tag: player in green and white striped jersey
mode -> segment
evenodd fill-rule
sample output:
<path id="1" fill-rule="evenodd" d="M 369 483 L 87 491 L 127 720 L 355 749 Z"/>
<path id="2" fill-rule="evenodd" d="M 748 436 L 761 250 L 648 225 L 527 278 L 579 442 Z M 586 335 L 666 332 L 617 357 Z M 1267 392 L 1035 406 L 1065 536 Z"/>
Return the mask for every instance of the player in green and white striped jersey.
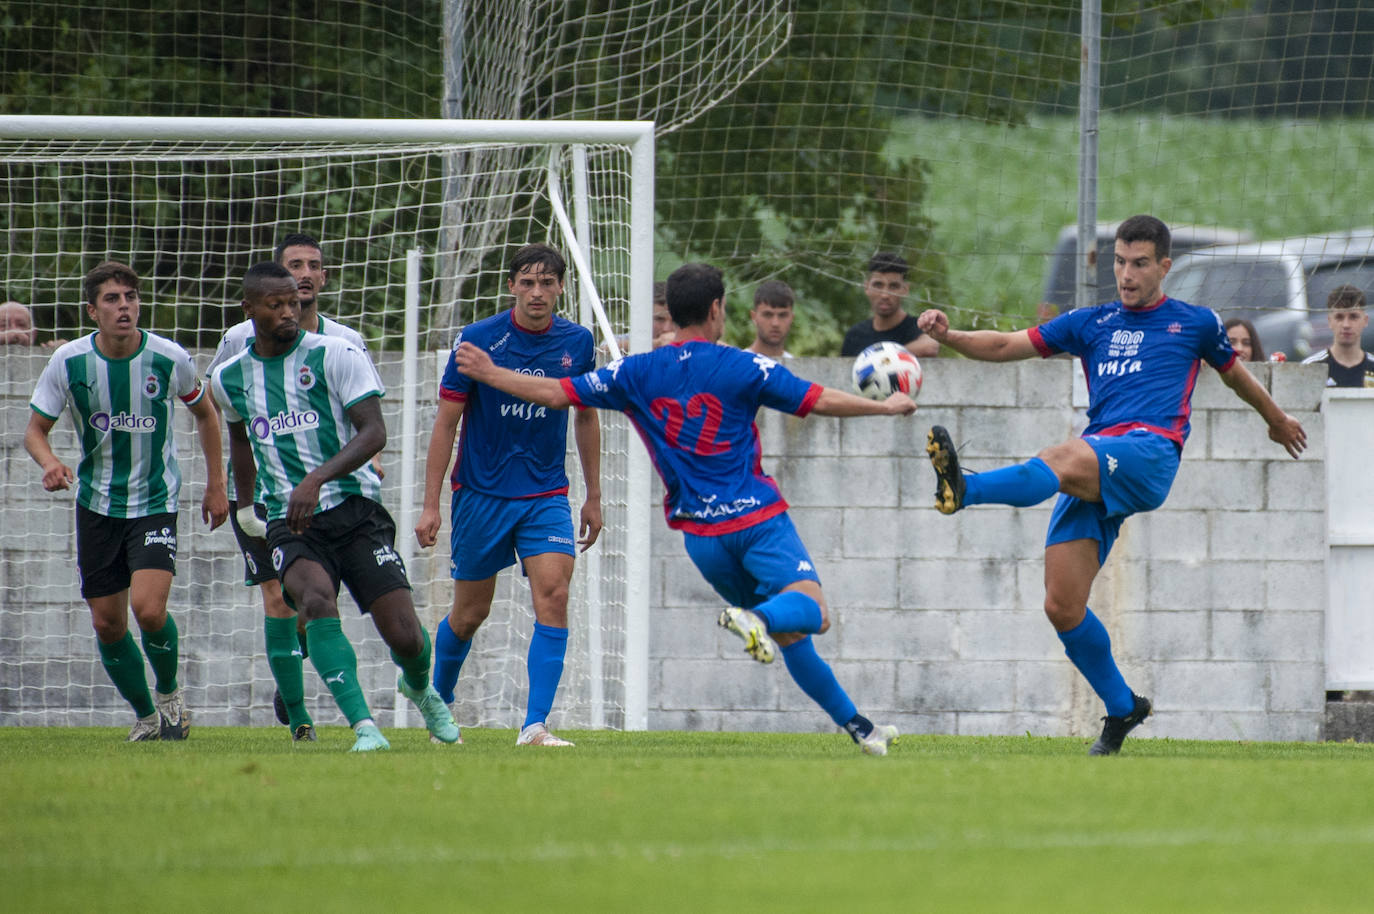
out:
<path id="1" fill-rule="evenodd" d="M 82 595 L 90 607 L 102 663 L 122 696 L 133 706 L 138 718 L 128 740 L 184 739 L 191 720 L 177 681 L 178 630 L 167 609 L 177 543 L 177 514 L 181 480 L 173 442 L 173 397 L 186 404 L 195 418 L 198 441 L 207 463 L 207 482 L 201 515 L 214 529 L 226 519 L 228 508 L 218 416 L 199 381 L 189 354 L 175 342 L 138 328 L 140 277 L 127 265 L 105 261 L 86 275 L 87 312 L 98 328 L 96 332 L 58 347 L 35 386 L 24 447 L 43 470 L 42 485 L 53 492 L 77 483 L 77 555 Z M 75 474 L 53 452 L 48 437 L 63 409 L 70 410 L 83 454 Z M 128 610 L 132 607 L 155 678 L 155 695 L 149 692 L 142 656 L 128 629 Z"/>
<path id="2" fill-rule="evenodd" d="M 231 500 L 230 522 L 245 563 L 245 586 L 258 588 L 264 608 L 264 639 L 269 667 L 277 684 L 274 694 L 274 709 L 279 720 L 289 728 L 293 741 L 315 741 L 316 733 L 304 699 L 303 659 L 308 651 L 303 620 L 283 599 L 280 584 L 271 565 L 270 552 L 264 538 L 253 533 L 266 533 L 250 492 Z M 304 233 L 288 233 L 274 246 L 273 259 L 289 271 L 297 283 L 300 305 L 300 326 L 308 332 L 339 337 L 366 353 L 368 347 L 359 333 L 319 312 L 319 297 L 329 281 L 320 241 Z M 255 332 L 253 322 L 247 319 L 227 329 L 206 372 L 208 378 L 219 366 L 251 344 Z M 372 466 L 380 475 L 382 471 L 379 457 L 373 457 Z M 238 519 L 241 514 L 254 532 L 250 533 Z"/>
<path id="3" fill-rule="evenodd" d="M 416 616 L 404 567 L 394 548 L 395 524 L 380 502 L 380 479 L 367 461 L 385 445 L 386 432 L 380 409 L 381 385 L 365 353 L 337 338 L 307 333 L 301 329 L 298 284 L 283 266 L 270 262 L 253 265 L 244 278 L 244 311 L 255 327 L 254 344 L 220 366 L 211 377 L 211 391 L 229 423 L 231 459 L 238 492 L 250 492 L 267 507 L 267 542 L 287 600 L 305 618 L 310 659 L 358 736 L 353 751 L 385 750 L 389 745 L 375 724 L 357 678 L 357 658 L 341 628 L 337 604 L 339 583 L 345 583 L 362 611 L 369 614 L 401 671 L 397 688 L 417 705 L 433 738 L 446 744 L 459 741 L 459 729 L 429 680 L 431 649 L 428 634 Z"/>

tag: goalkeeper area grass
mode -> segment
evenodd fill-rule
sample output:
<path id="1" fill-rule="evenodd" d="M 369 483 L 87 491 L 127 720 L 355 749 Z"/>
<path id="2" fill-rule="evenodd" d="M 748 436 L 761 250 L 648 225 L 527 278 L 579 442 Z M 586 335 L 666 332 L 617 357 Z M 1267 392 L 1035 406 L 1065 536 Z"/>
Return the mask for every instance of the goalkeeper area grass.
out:
<path id="1" fill-rule="evenodd" d="M 1374 848 L 1374 745 L 1203 742 L 1132 738 L 1117 758 L 1087 758 L 1088 740 L 1067 738 L 906 736 L 883 758 L 866 757 L 842 734 L 558 732 L 578 743 L 567 751 L 514 746 L 515 731 L 465 729 L 465 746 L 433 746 L 422 729 L 387 730 L 391 752 L 350 755 L 351 731 L 326 726 L 317 744 L 293 747 L 284 728 L 194 728 L 186 743 L 123 744 L 124 731 L 107 728 L 7 728 L 0 730 L 0 908 L 13 911 L 794 911 L 1368 911 L 1374 883 L 1368 860 Z"/>

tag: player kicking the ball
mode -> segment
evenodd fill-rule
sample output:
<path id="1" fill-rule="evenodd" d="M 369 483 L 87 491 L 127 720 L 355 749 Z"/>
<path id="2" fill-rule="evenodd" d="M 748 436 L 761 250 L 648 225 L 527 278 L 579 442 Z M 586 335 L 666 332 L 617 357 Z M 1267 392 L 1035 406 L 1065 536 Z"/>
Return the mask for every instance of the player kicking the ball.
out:
<path id="1" fill-rule="evenodd" d="M 369 615 L 402 672 L 396 687 L 418 707 L 432 736 L 443 743 L 456 743 L 460 732 L 443 702 L 428 683 L 431 653 L 429 638 L 414 611 L 406 572 L 394 548 L 395 523 L 379 502 L 380 480 L 368 461 L 385 446 L 386 434 L 379 402 L 383 393 L 376 373 L 364 352 L 335 337 L 306 333 L 299 324 L 301 310 L 296 279 L 280 264 L 269 262 L 251 266 L 244 278 L 244 311 L 255 327 L 254 343 L 225 362 L 212 374 L 211 389 L 229 424 L 232 463 L 238 493 L 258 492 L 267 509 L 266 540 L 287 601 L 305 618 L 310 659 L 357 735 L 352 751 L 384 750 L 390 746 L 375 724 L 357 678 L 357 657 L 342 631 L 336 602 L 340 581 L 347 585 L 361 610 Z"/>
<path id="2" fill-rule="evenodd" d="M 613 409 L 626 413 L 639 431 L 666 486 L 665 509 L 669 526 L 682 531 L 688 554 L 703 576 L 732 607 L 721 613 L 718 623 L 743 639 L 747 653 L 766 664 L 779 652 L 796 683 L 868 754 L 884 755 L 897 735 L 896 727 L 875 724 L 859 713 L 810 638 L 829 629 L 828 609 L 813 564 L 791 521 L 776 483 L 759 468 L 760 443 L 753 420 L 760 405 L 803 417 L 811 412 L 829 416 L 902 415 L 913 413 L 916 403 L 902 393 L 877 402 L 798 379 L 773 359 L 716 344 L 725 325 L 724 287 L 720 270 L 705 264 L 686 264 L 668 278 L 667 301 L 674 322 L 680 327 L 673 343 L 575 377 L 559 379 L 536 377 L 497 367 L 483 349 L 464 340 L 453 356 L 460 371 L 480 382 L 536 404 L 563 410 L 571 406 Z"/>
<path id="3" fill-rule="evenodd" d="M 129 266 L 105 261 L 86 275 L 87 312 L 96 325 L 96 332 L 58 347 L 41 375 L 33 395 L 24 447 L 43 470 L 42 485 L 50 492 L 68 488 L 74 476 L 50 449 L 49 434 L 62 410 L 69 406 L 83 454 L 76 474 L 77 560 L 82 596 L 90 607 L 103 667 L 138 718 L 127 740 L 186 739 L 191 722 L 177 679 L 179 630 L 167 609 L 177 544 L 177 511 L 181 479 L 173 445 L 172 402 L 178 398 L 190 408 L 208 471 L 201 516 L 215 529 L 229 514 L 218 418 L 199 380 L 189 354 L 176 343 L 138 328 L 140 279 Z M 128 611 L 132 608 L 155 679 L 155 694 L 149 693 L 142 655 L 128 628 Z"/>
<path id="4" fill-rule="evenodd" d="M 1151 713 L 1151 701 L 1132 692 L 1115 664 L 1107 631 L 1087 605 L 1090 589 L 1127 516 L 1159 507 L 1168 495 L 1189 430 L 1190 401 L 1201 360 L 1218 370 L 1223 382 L 1267 421 L 1270 437 L 1297 459 L 1307 442 L 1301 423 L 1281 410 L 1235 355 L 1217 313 L 1165 297 L 1161 284 L 1171 265 L 1169 229 L 1158 219 L 1140 214 L 1123 222 L 1116 232 L 1114 263 L 1119 299 L 1103 305 L 1071 311 L 1039 327 L 1016 332 L 951 330 L 945 313 L 929 309 L 918 318 L 922 331 L 966 356 L 987 361 L 1006 361 L 1066 352 L 1081 357 L 1091 395 L 1084 437 L 1051 446 L 1025 463 L 977 474 L 963 474 L 948 433 L 938 425 L 930 430 L 927 450 L 937 475 L 936 508 L 946 515 L 975 504 L 1035 505 L 1059 492 L 1045 544 L 1045 611 L 1069 657 L 1107 707 L 1103 730 L 1089 751 L 1092 756 L 1118 753 L 1126 736 Z"/>

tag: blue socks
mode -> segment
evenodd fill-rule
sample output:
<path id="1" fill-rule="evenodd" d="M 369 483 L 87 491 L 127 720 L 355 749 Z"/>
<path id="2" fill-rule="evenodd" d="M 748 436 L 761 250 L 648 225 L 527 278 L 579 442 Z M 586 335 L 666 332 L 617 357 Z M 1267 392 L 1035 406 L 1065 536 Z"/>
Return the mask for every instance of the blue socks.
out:
<path id="1" fill-rule="evenodd" d="M 443 701 L 447 704 L 454 702 L 454 691 L 462 665 L 468 654 L 472 645 L 472 640 L 460 640 L 451 628 L 446 614 L 438 624 L 433 642 L 433 685 Z"/>
<path id="2" fill-rule="evenodd" d="M 521 729 L 532 724 L 545 722 L 551 709 L 563 670 L 569 629 L 548 626 L 535 622 L 534 629 L 527 656 L 527 664 L 529 687 L 526 719 Z"/>
<path id="3" fill-rule="evenodd" d="M 1023 463 L 985 472 L 964 474 L 965 490 L 963 501 L 965 505 L 994 503 L 1018 507 L 1029 507 L 1040 503 L 1059 492 L 1060 480 L 1048 465 L 1036 456 Z"/>
<path id="4" fill-rule="evenodd" d="M 787 669 L 800 688 L 826 712 L 837 726 L 844 727 L 854 719 L 857 713 L 856 707 L 835 677 L 829 664 L 820 657 L 814 646 L 812 639 L 809 635 L 802 640 L 780 648 Z"/>
<path id="5" fill-rule="evenodd" d="M 1089 607 L 1083 621 L 1073 629 L 1058 633 L 1067 655 L 1105 704 L 1108 716 L 1124 717 L 1133 711 L 1135 704 L 1133 695 L 1113 659 L 1109 634 Z"/>
<path id="6" fill-rule="evenodd" d="M 794 632 L 812 634 L 820 631 L 823 621 L 820 606 L 813 598 L 799 591 L 783 591 L 751 609 L 764 620 L 769 632 Z"/>

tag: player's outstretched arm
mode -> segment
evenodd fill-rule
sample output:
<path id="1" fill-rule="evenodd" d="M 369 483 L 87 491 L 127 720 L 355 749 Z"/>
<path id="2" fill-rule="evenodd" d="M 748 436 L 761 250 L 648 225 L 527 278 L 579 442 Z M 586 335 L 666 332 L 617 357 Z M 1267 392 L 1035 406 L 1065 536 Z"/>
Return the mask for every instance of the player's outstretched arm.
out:
<path id="1" fill-rule="evenodd" d="M 423 499 L 422 508 L 414 530 L 419 546 L 426 548 L 435 545 L 441 524 L 440 506 L 443 484 L 452 461 L 457 428 L 466 403 L 440 398 L 426 456 Z"/>
<path id="2" fill-rule="evenodd" d="M 937 309 L 928 309 L 918 317 L 918 325 L 924 333 L 939 342 L 970 358 L 986 361 L 1010 361 L 1034 357 L 1039 354 L 1026 330 L 1006 332 L 988 330 L 972 331 L 953 330 L 945 313 Z"/>
<path id="3" fill-rule="evenodd" d="M 222 443 L 218 411 L 207 391 L 201 398 L 188 407 L 194 417 L 199 444 L 206 461 L 207 479 L 202 505 L 202 518 L 214 529 L 224 523 L 228 515 L 227 481 L 222 461 Z"/>
<path id="4" fill-rule="evenodd" d="M 584 552 L 596 542 L 603 527 L 600 468 L 601 444 L 599 418 L 595 409 L 585 408 L 576 411 L 574 419 L 574 433 L 586 491 L 586 497 L 580 513 L 578 542 Z"/>
<path id="5" fill-rule="evenodd" d="M 1282 410 L 1270 395 L 1238 358 L 1227 371 L 1221 373 L 1222 381 L 1245 402 L 1255 409 L 1267 423 L 1271 440 L 1281 445 L 1296 460 L 1306 447 L 1306 434 L 1299 421 Z"/>
<path id="6" fill-rule="evenodd" d="M 874 401 L 839 389 L 825 387 L 812 409 L 812 413 L 829 416 L 842 417 L 877 415 L 909 415 L 916 410 L 916 402 L 905 394 L 898 392 L 891 395 L 883 401 Z"/>
<path id="7" fill-rule="evenodd" d="M 49 441 L 49 434 L 56 421 L 31 410 L 24 438 L 24 445 L 26 450 L 43 471 L 42 482 L 45 491 L 66 490 L 74 479 L 73 471 L 60 461 L 52 450 Z"/>
<path id="8" fill-rule="evenodd" d="M 527 401 L 555 409 L 567 409 L 571 404 L 558 379 L 522 374 L 495 365 L 486 352 L 476 345 L 465 341 L 455 350 L 454 359 L 459 371 L 475 380 Z"/>

